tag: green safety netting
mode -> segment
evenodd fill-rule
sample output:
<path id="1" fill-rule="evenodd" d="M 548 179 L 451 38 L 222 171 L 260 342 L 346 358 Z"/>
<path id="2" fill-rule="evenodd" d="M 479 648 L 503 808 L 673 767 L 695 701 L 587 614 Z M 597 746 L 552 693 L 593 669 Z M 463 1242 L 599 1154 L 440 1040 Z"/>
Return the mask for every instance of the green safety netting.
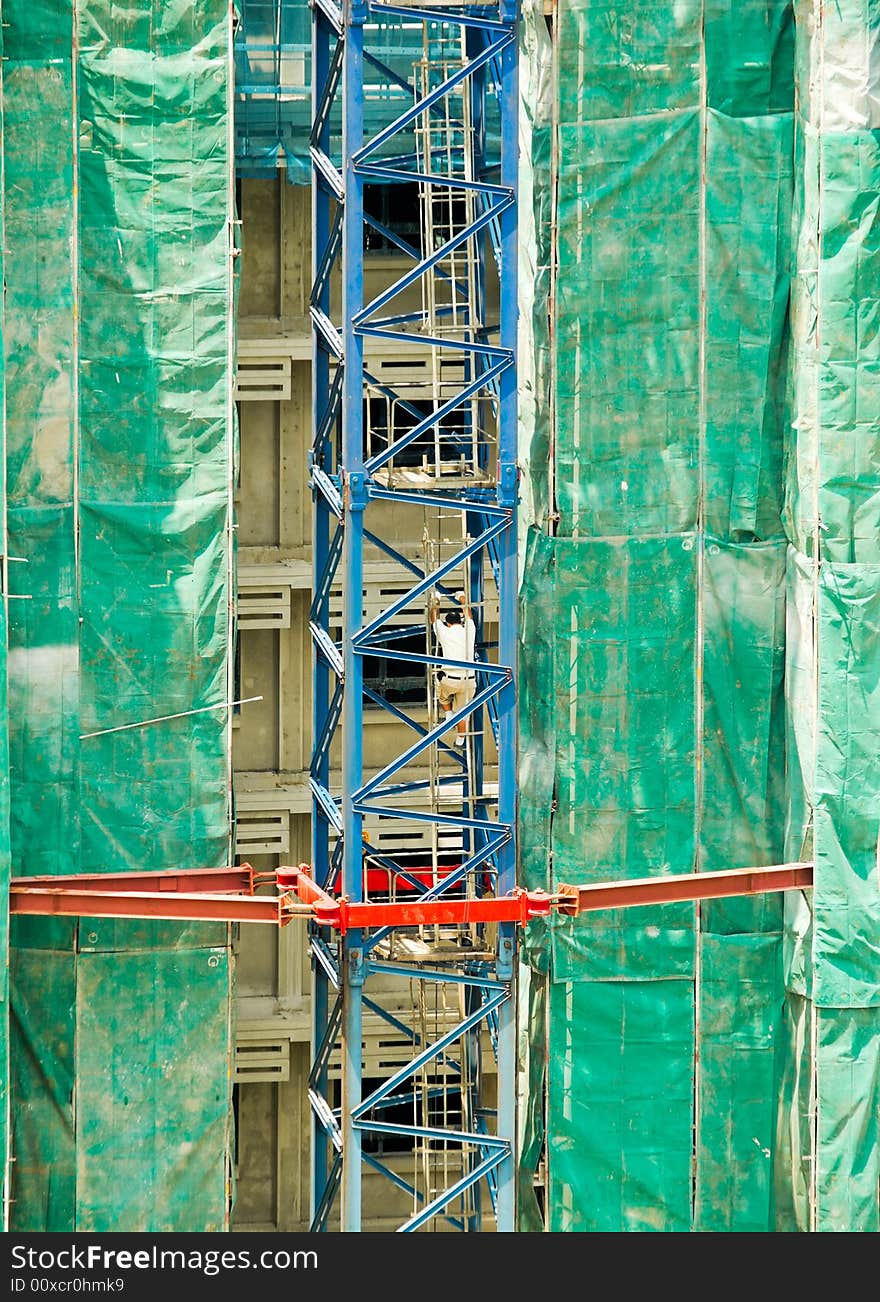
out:
<path id="1" fill-rule="evenodd" d="M 786 3 L 722 3 L 620 8 L 591 0 L 561 0 L 552 49 L 538 7 L 526 17 L 527 132 L 534 143 L 523 167 L 535 236 L 524 252 L 538 287 L 523 330 L 534 370 L 526 378 L 521 430 L 533 526 L 524 543 L 521 603 L 521 869 L 524 882 L 544 886 L 779 862 L 783 848 L 786 545 L 781 522 L 793 123 L 792 16 Z M 546 1075 L 546 1114 L 529 1103 L 521 1146 L 522 1225 L 539 1223 L 531 1188 L 546 1127 L 545 1225 L 552 1230 L 769 1230 L 775 1225 L 776 1098 L 783 1066 L 783 904 L 769 897 L 556 919 L 524 949 L 524 1067 L 533 1082 Z"/>
<path id="2" fill-rule="evenodd" d="M 811 1058 L 812 1098 L 807 1100 L 816 1132 L 813 1172 L 798 1182 L 790 1211 L 791 1223 L 823 1230 L 880 1230 L 880 849 L 880 686 L 880 482 L 877 423 L 880 340 L 876 326 L 880 293 L 880 138 L 872 52 L 880 38 L 880 6 L 872 0 L 845 0 L 834 7 L 797 4 L 796 267 L 792 304 L 792 443 L 786 463 L 785 494 L 790 619 L 787 662 L 792 774 L 787 853 L 794 855 L 805 845 L 815 862 L 812 920 L 791 905 L 787 921 L 786 974 L 791 1021 Z M 797 1077 L 793 1075 L 781 1124 L 787 1135 L 800 1135 Z M 811 1157 L 807 1138 L 791 1145 L 799 1167 Z"/>
<path id="3" fill-rule="evenodd" d="M 7 618 L 7 602 L 4 594 L 0 599 L 0 1207 L 0 1229 L 7 1228 L 9 1157 L 9 1042 L 8 967 L 8 884 L 10 872 L 7 693 L 6 688 Z M 3 355 L 3 330 L 5 303 L 0 303 L 0 451 L 0 468 L 5 462 L 5 393 Z M 0 176 L 2 176 L 3 140 L 3 33 L 0 27 Z M 0 283 L 2 283 L 4 238 L 2 182 L 0 185 Z M 5 519 L 5 475 L 0 471 L 0 519 Z M 4 537 L 2 547 L 3 553 L 9 553 Z"/>
<path id="4" fill-rule="evenodd" d="M 880 730 L 880 475 L 877 468 L 880 128 L 871 57 L 880 33 L 880 4 L 709 3 L 619 9 L 586 0 L 561 0 L 555 61 L 537 9 L 528 15 L 524 40 L 527 238 L 523 261 L 538 289 L 527 303 L 522 423 L 531 528 L 523 544 L 520 843 L 523 880 L 544 885 L 807 859 L 815 862 L 814 892 L 561 920 L 532 936 L 524 952 L 522 1088 L 547 1089 L 546 1110 L 524 1099 L 522 1226 L 558 1229 L 873 1230 L 880 1228 L 880 922 L 878 734 Z M 546 1192 L 543 1210 L 529 1192 L 539 1169 Z"/>
<path id="5" fill-rule="evenodd" d="M 230 383 L 234 324 L 230 257 L 232 77 L 226 0 L 120 7 L 107 1 L 7 0 L 4 6 L 6 478 L 10 553 L 24 559 L 12 571 L 8 663 L 13 872 L 20 875 L 209 866 L 230 862 L 229 680 L 234 444 Z M 19 1230 L 220 1230 L 228 1224 L 231 1064 L 231 963 L 226 926 L 82 919 L 78 921 L 19 919 L 12 931 L 13 1228 Z"/>

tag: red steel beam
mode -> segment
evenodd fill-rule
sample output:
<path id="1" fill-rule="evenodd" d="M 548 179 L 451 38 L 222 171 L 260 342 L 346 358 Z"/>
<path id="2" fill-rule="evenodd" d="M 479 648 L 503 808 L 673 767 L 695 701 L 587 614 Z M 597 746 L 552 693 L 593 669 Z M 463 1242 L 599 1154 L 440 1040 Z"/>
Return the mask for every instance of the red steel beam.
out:
<path id="1" fill-rule="evenodd" d="M 10 888 L 9 912 L 20 915 L 84 916 L 204 921 L 209 920 L 251 922 L 282 926 L 300 910 L 284 896 L 240 895 L 162 891 L 157 893 L 83 889 L 33 887 L 16 884 Z"/>
<path id="2" fill-rule="evenodd" d="M 752 867 L 704 873 L 688 874 L 572 886 L 560 885 L 557 891 L 557 908 L 560 913 L 572 916 L 595 910 L 758 894 L 783 890 L 810 888 L 813 883 L 813 865 L 808 862 L 762 867 Z"/>
<path id="3" fill-rule="evenodd" d="M 267 896 L 177 892 L 169 890 L 158 892 L 109 890 L 103 881 L 71 889 L 66 877 L 63 886 L 43 887 L 23 886 L 18 878 L 10 890 L 10 914 L 238 921 L 282 925 L 299 914 L 344 932 L 355 927 L 410 926 L 511 921 L 523 924 L 531 917 L 550 913 L 551 898 L 541 892 L 518 891 L 508 896 L 445 900 L 351 903 L 328 896 L 303 874 L 299 879 L 300 905 L 291 904 L 287 895 Z"/>
<path id="4" fill-rule="evenodd" d="M 235 867 L 181 870 L 141 871 L 114 873 L 97 873 L 48 876 L 18 877 L 11 880 L 11 888 L 92 891 L 100 893 L 136 892 L 141 893 L 167 892 L 174 893 L 220 893 L 253 894 L 255 881 L 261 878 L 248 863 Z M 263 874 L 267 881 L 274 881 L 274 874 Z"/>
<path id="5" fill-rule="evenodd" d="M 523 925 L 533 917 L 550 914 L 552 900 L 542 892 L 529 892 L 518 890 L 506 896 L 448 899 L 440 898 L 428 901 L 409 900 L 390 903 L 371 902 L 359 904 L 343 902 L 340 907 L 341 915 L 340 931 L 347 928 L 392 926 L 397 927 L 426 925 L 513 922 Z"/>
<path id="6" fill-rule="evenodd" d="M 342 932 L 357 928 L 513 922 L 523 926 L 533 917 L 548 915 L 554 906 L 563 914 L 572 916 L 595 910 L 748 895 L 813 886 L 813 866 L 807 863 L 790 864 L 560 887 L 555 898 L 541 891 L 516 890 L 503 897 L 408 899 L 388 902 L 336 900 L 316 884 L 307 865 L 279 869 L 277 874 L 256 874 L 250 865 L 222 869 L 14 878 L 10 888 L 10 914 L 260 922 L 283 927 L 293 916 L 305 916 Z M 277 883 L 279 895 L 254 895 L 255 884 Z M 292 903 L 291 892 L 300 902 Z"/>
<path id="7" fill-rule="evenodd" d="M 530 918 L 550 914 L 552 898 L 542 891 L 529 892 L 518 888 L 508 895 L 499 897 L 459 898 L 441 897 L 427 901 L 416 898 L 386 902 L 367 901 L 351 902 L 346 899 L 335 899 L 320 888 L 311 876 L 308 866 L 301 865 L 297 868 L 280 868 L 277 875 L 279 887 L 292 889 L 301 901 L 313 909 L 315 919 L 319 924 L 334 927 L 342 933 L 352 928 L 399 927 L 430 925 L 465 925 L 473 923 L 514 922 L 524 925 Z"/>
<path id="8" fill-rule="evenodd" d="M 341 915 L 342 902 L 329 895 L 313 880 L 309 865 L 302 864 L 295 868 L 287 866 L 278 869 L 277 878 L 279 889 L 293 891 L 302 903 L 310 907 L 317 922 L 323 925 L 339 927 L 341 923 Z"/>

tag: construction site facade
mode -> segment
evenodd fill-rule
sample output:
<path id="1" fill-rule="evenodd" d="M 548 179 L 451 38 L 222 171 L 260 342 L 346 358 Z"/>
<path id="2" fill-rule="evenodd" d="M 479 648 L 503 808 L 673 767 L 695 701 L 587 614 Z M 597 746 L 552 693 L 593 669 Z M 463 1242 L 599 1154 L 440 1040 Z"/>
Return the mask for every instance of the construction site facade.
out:
<path id="1" fill-rule="evenodd" d="M 483 0 L 471 4 L 314 0 L 2 0 L 2 587 L 0 653 L 0 1156 L 8 1231 L 877 1231 L 880 1224 L 880 2 L 871 0 L 676 0 Z M 171 874 L 244 867 L 266 916 L 201 904 Z M 140 874 L 190 906 L 137 903 Z M 88 908 L 97 877 L 123 884 L 117 906 Z M 606 883 L 615 908 L 587 902 Z M 455 656 L 440 627 L 462 628 Z"/>

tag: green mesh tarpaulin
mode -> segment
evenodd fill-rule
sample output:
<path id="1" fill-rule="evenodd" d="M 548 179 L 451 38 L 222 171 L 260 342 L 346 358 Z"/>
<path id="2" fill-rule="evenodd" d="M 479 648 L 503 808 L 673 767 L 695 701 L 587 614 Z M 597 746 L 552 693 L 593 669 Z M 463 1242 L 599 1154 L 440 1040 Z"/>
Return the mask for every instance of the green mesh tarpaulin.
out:
<path id="1" fill-rule="evenodd" d="M 797 150 L 796 259 L 792 313 L 792 422 L 786 466 L 786 519 L 790 600 L 787 685 L 792 774 L 788 853 L 807 845 L 816 865 L 811 919 L 791 904 L 787 920 L 786 973 L 792 1025 L 805 1027 L 800 1036 L 812 1058 L 811 1091 L 789 1087 L 781 1129 L 797 1137 L 795 1170 L 813 1171 L 786 1190 L 788 1216 L 798 1227 L 843 1231 L 880 1230 L 880 879 L 877 868 L 880 839 L 880 687 L 880 481 L 877 422 L 880 339 L 876 327 L 880 289 L 880 116 L 874 91 L 873 51 L 880 36 L 880 4 L 847 0 L 833 7 L 797 5 Z"/>
<path id="2" fill-rule="evenodd" d="M 612 1222 L 621 1231 L 686 1231 L 690 1224 L 690 1138 L 692 1123 L 693 985 L 682 981 L 554 982 L 551 988 L 550 1023 L 555 1052 L 550 1057 L 548 1229 L 605 1231 Z M 584 1198 L 584 1167 L 593 1173 L 590 1198 Z"/>
<path id="3" fill-rule="evenodd" d="M 107 0 L 7 2 L 4 6 L 7 444 L 9 546 L 17 557 L 9 637 L 10 758 L 13 872 L 22 874 L 210 866 L 230 862 L 230 672 L 233 301 L 230 251 L 232 99 L 229 12 L 224 0 L 118 7 Z M 83 920 L 24 920 L 13 928 L 12 966 L 14 1175 L 12 1227 L 21 1230 L 219 1230 L 227 1226 L 230 1137 L 230 966 L 226 927 Z"/>
<path id="4" fill-rule="evenodd" d="M 534 528 L 523 547 L 520 737 L 522 878 L 537 885 L 621 879 L 781 861 L 784 818 L 785 541 L 781 522 L 793 117 L 792 14 L 784 2 L 611 6 L 599 0 L 561 0 L 551 56 L 538 13 L 527 18 L 525 85 L 538 89 L 522 112 L 536 151 L 524 164 L 532 207 L 535 298 L 523 327 L 536 395 L 524 402 L 521 432 Z M 772 899 L 638 909 L 558 921 L 529 940 L 524 957 L 533 987 L 524 1079 L 539 1080 L 541 1058 L 548 1063 L 546 1120 L 529 1108 L 521 1152 L 523 1185 L 531 1185 L 546 1123 L 546 1226 L 559 1230 L 767 1230 L 774 1227 L 775 1099 L 783 1066 L 782 902 Z M 534 1208 L 523 1198 L 523 1224 L 535 1225 Z"/>
<path id="5" fill-rule="evenodd" d="M 8 986 L 8 886 L 10 866 L 9 829 L 8 735 L 6 664 L 8 638 L 7 623 L 7 604 L 5 593 L 0 600 L 0 1208 L 0 1230 L 7 1227 L 9 1160 L 9 1019 Z M 5 391 L 2 338 L 5 302 L 0 305 L 0 519 L 5 519 L 5 455 L 6 443 L 5 420 Z M 0 61 L 0 177 L 2 177 L 3 140 L 3 92 L 2 65 Z M 0 283 L 3 270 L 3 213 L 2 184 L 0 180 Z M 3 36 L 0 28 L 0 59 L 3 51 Z M 8 547 L 4 537 L 2 549 L 8 556 Z"/>
<path id="6" fill-rule="evenodd" d="M 79 1106 L 76 1134 L 77 1230 L 103 1230 L 113 1224 L 149 1224 L 152 1232 L 220 1231 L 225 1225 L 223 1153 L 228 1149 L 228 1069 L 231 1003 L 229 951 L 225 948 L 187 948 L 174 953 L 152 951 L 83 954 L 78 959 L 76 1080 Z M 110 984 L 121 992 L 111 1007 L 101 993 Z M 137 1022 L 141 1033 L 133 1040 L 128 1027 Z M 155 992 L 144 1003 L 140 990 Z"/>

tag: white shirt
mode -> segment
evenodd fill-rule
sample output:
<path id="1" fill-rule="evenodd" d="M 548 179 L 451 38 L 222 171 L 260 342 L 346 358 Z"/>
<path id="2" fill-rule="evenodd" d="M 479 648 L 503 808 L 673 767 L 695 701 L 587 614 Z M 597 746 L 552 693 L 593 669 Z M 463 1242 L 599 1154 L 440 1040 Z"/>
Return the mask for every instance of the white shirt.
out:
<path id="1" fill-rule="evenodd" d="M 458 624 L 447 626 L 438 615 L 433 626 L 441 646 L 443 655 L 451 659 L 463 661 L 473 661 L 475 644 L 475 624 L 472 618 L 466 616 L 465 625 Z M 474 678 L 474 670 L 468 671 L 459 667 L 442 665 L 441 667 L 445 675 L 454 678 Z"/>

